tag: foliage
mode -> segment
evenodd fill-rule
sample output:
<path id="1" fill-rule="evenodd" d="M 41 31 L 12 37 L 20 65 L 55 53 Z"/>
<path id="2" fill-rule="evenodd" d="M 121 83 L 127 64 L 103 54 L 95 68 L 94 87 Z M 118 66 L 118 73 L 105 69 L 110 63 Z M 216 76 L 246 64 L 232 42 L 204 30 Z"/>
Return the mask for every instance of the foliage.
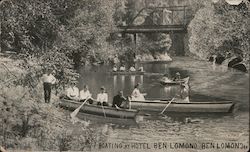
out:
<path id="1" fill-rule="evenodd" d="M 220 2 L 214 4 L 210 4 L 201 9 L 196 13 L 194 18 L 189 25 L 188 30 L 190 35 L 189 44 L 190 51 L 195 54 L 202 58 L 206 58 L 212 54 L 219 54 L 225 56 L 229 54 L 234 56 L 238 56 L 249 62 L 249 33 L 250 35 L 249 26 L 249 2 L 244 2 L 238 6 L 231 6 L 224 2 L 220 1 Z"/>
<path id="2" fill-rule="evenodd" d="M 68 150 L 82 150 L 87 148 L 92 144 L 97 142 L 97 136 L 102 137 L 98 133 L 92 129 L 86 128 L 87 126 L 83 123 L 78 123 L 72 126 L 68 113 L 57 106 L 59 100 L 57 96 L 52 96 L 52 104 L 47 104 L 43 102 L 43 98 L 42 85 L 38 78 L 33 75 L 29 77 L 22 77 L 27 75 L 30 71 L 22 70 L 26 68 L 39 71 L 41 67 L 38 62 L 33 62 L 38 60 L 34 58 L 31 59 L 27 58 L 27 61 L 8 59 L 7 62 L 2 62 L 0 69 L 1 73 L 1 82 L 7 82 L 0 84 L 1 93 L 0 96 L 0 124 L 0 141 L 1 145 L 8 149 L 37 150 L 61 150 L 59 151 Z M 1 62 L 7 60 L 5 59 L 1 57 Z M 26 83 L 30 81 L 33 86 Z"/>
<path id="3" fill-rule="evenodd" d="M 57 36 L 56 30 L 59 26 L 58 22 L 54 16 L 51 11 L 50 3 L 46 1 L 38 1 L 26 0 L 22 1 L 14 0 L 5 1 L 0 5 L 1 7 L 2 23 L 1 24 L 2 31 L 1 35 L 2 39 L 1 43 L 2 49 L 6 50 L 10 50 L 18 52 L 31 52 L 36 53 L 43 48 L 52 46 L 53 42 Z"/>
<path id="4" fill-rule="evenodd" d="M 70 57 L 77 63 L 84 62 L 82 63 L 91 62 L 89 63 L 104 61 L 114 54 L 114 49 L 107 43 L 107 39 L 112 31 L 113 29 L 113 20 L 112 16 L 114 3 L 111 2 L 109 3 L 99 0 L 94 1 L 86 0 L 87 5 L 82 6 L 75 11 L 77 15 L 69 20 L 69 25 L 64 31 L 62 38 L 62 43 L 61 47 L 67 54 L 71 54 Z M 80 55 L 80 58 L 76 57 Z"/>

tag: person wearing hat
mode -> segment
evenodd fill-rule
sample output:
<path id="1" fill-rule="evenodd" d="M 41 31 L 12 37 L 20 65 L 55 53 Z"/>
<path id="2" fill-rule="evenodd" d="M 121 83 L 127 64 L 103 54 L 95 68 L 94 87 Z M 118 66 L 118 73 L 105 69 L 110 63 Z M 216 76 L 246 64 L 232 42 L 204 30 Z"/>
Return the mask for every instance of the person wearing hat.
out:
<path id="1" fill-rule="evenodd" d="M 178 71 L 175 75 L 174 79 L 172 80 L 175 81 L 179 81 L 181 78 L 180 73 Z"/>
<path id="2" fill-rule="evenodd" d="M 109 106 L 108 105 L 108 94 L 106 92 L 104 87 L 102 87 L 100 88 L 100 92 L 101 93 L 97 94 L 97 105 Z"/>
<path id="3" fill-rule="evenodd" d="M 180 86 L 180 98 L 185 102 L 189 102 L 189 88 L 188 84 L 184 83 L 181 83 Z"/>
<path id="4" fill-rule="evenodd" d="M 83 89 L 80 91 L 80 102 L 84 102 L 86 98 L 87 99 L 88 97 L 88 101 L 91 105 L 93 103 L 93 99 L 91 98 L 92 94 L 90 93 L 87 85 L 84 85 Z"/>
<path id="5" fill-rule="evenodd" d="M 70 84 L 69 88 L 66 89 L 66 93 L 64 94 L 66 94 L 66 98 L 72 100 L 79 100 L 79 90 L 77 86 L 76 88 L 76 81 L 72 81 Z"/>
<path id="6" fill-rule="evenodd" d="M 50 68 L 47 68 L 45 71 L 45 72 L 42 77 L 42 79 L 44 90 L 44 95 L 45 103 L 49 103 L 51 99 L 51 89 L 52 85 L 56 83 L 56 78 L 52 75 L 52 71 L 54 71 Z"/>
<path id="7" fill-rule="evenodd" d="M 141 93 L 139 89 L 140 89 L 140 84 L 138 84 L 140 83 L 136 84 L 133 91 L 131 95 L 131 100 L 134 101 L 145 101 L 145 97 L 144 96 L 148 95 L 145 93 Z"/>
<path id="8" fill-rule="evenodd" d="M 122 103 L 125 101 L 126 101 L 126 99 L 123 95 L 123 91 L 121 89 L 116 96 L 114 96 L 113 100 L 112 107 L 116 107 L 116 106 L 120 108 L 121 108 Z"/>

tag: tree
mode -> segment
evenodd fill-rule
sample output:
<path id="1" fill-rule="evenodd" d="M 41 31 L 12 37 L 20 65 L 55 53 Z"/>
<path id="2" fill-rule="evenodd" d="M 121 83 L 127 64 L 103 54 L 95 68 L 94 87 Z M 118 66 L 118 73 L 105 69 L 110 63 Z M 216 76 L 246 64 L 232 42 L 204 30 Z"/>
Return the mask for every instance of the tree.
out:
<path id="1" fill-rule="evenodd" d="M 201 9 L 196 13 L 194 18 L 189 25 L 188 30 L 190 35 L 189 44 L 190 51 L 200 57 L 204 59 L 208 57 L 213 54 L 220 54 L 226 57 L 228 53 L 229 54 L 239 56 L 248 62 L 249 62 L 248 58 L 249 54 L 249 35 L 250 31 L 248 27 L 249 21 L 249 3 L 245 2 L 238 6 L 231 6 L 224 2 L 221 2 L 213 4 L 205 5 L 205 7 Z"/>

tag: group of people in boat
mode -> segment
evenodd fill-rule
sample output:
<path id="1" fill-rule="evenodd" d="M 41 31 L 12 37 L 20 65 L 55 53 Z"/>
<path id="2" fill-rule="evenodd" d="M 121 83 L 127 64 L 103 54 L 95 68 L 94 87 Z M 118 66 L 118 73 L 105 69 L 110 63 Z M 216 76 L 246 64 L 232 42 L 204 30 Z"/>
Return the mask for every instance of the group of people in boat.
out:
<path id="1" fill-rule="evenodd" d="M 77 86 L 76 87 L 77 82 L 73 80 L 65 91 L 64 98 L 67 99 L 71 100 L 75 100 L 83 102 L 84 102 L 86 99 L 89 104 L 93 104 L 95 101 L 97 105 L 108 106 L 109 106 L 108 101 L 108 95 L 106 91 L 105 87 L 100 87 L 100 91 L 97 95 L 96 99 L 93 98 L 91 94 L 87 85 L 84 85 L 82 90 L 79 90 Z M 113 97 L 113 101 L 112 106 L 115 107 L 127 107 L 128 105 L 127 101 L 131 100 L 132 101 L 145 101 L 145 96 L 148 94 L 144 93 L 141 93 L 140 88 L 141 84 L 137 83 L 139 84 L 136 84 L 130 96 L 126 97 L 124 97 L 123 92 L 122 90 L 118 91 L 117 95 Z M 46 103 L 49 103 L 51 98 L 51 89 L 52 85 L 56 83 L 56 78 L 54 77 L 52 73 L 53 69 L 47 69 L 45 73 L 42 77 L 43 84 L 44 88 L 44 98 Z M 188 84 L 184 83 L 181 83 L 180 86 L 181 89 L 180 94 L 180 98 L 184 100 L 185 101 L 189 102 L 189 88 Z M 176 72 L 176 77 L 173 79 L 176 81 L 180 79 L 180 74 Z"/>
<path id="2" fill-rule="evenodd" d="M 112 71 L 115 72 L 119 72 L 117 71 L 121 72 L 125 72 L 126 70 L 126 68 L 124 64 L 121 64 L 121 65 L 118 70 L 118 66 L 116 65 L 114 65 Z M 135 65 L 133 65 L 127 70 L 130 72 L 137 72 L 135 71 L 143 72 L 144 71 L 142 66 L 137 69 L 136 70 Z"/>
<path id="3" fill-rule="evenodd" d="M 97 105 L 108 106 L 109 106 L 108 99 L 108 95 L 106 91 L 105 87 L 101 87 L 100 90 L 100 91 L 97 95 L 96 99 L 93 98 L 92 95 L 89 90 L 87 85 L 84 85 L 83 89 L 81 90 L 78 89 L 76 85 L 76 82 L 73 81 L 70 85 L 66 90 L 64 95 L 63 96 L 64 99 L 72 100 L 76 100 L 82 102 L 84 102 L 86 99 L 89 104 L 93 104 L 95 101 Z M 145 100 L 144 96 L 146 95 L 145 93 L 141 93 L 139 89 L 140 84 L 136 84 L 134 89 L 130 97 L 125 97 L 122 90 L 119 90 L 116 96 L 113 97 L 112 107 L 120 108 L 124 108 L 128 107 L 128 105 L 127 101 L 132 100 L 139 101 L 143 101 Z"/>
<path id="4" fill-rule="evenodd" d="M 181 101 L 188 102 L 189 102 L 189 91 L 190 89 L 188 81 L 190 80 L 187 81 L 187 82 L 182 79 L 181 78 L 181 74 L 178 72 L 176 72 L 174 77 L 172 78 L 174 79 L 170 79 L 168 75 L 169 74 L 164 74 L 162 78 L 162 81 L 165 82 L 180 81 L 180 92 L 179 97 L 183 100 Z"/>
<path id="5" fill-rule="evenodd" d="M 162 81 L 167 82 L 176 81 L 180 81 L 181 80 L 181 76 L 179 72 L 176 72 L 176 73 L 173 79 L 170 79 L 168 75 L 169 74 L 164 74 L 162 78 Z"/>

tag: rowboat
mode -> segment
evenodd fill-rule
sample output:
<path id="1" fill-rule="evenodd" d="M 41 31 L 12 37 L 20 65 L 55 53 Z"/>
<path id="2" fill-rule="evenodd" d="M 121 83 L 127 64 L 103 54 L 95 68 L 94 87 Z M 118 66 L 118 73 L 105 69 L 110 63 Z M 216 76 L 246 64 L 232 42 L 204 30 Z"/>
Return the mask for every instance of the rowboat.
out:
<path id="1" fill-rule="evenodd" d="M 129 71 L 115 71 L 117 72 L 112 71 L 111 74 L 116 75 L 144 75 L 145 71 L 133 71 L 135 72 Z"/>
<path id="2" fill-rule="evenodd" d="M 166 80 L 160 79 L 160 83 L 163 85 L 178 85 L 182 83 L 188 83 L 189 79 L 189 77 L 188 77 L 178 80 L 173 81 L 175 80 Z"/>
<path id="3" fill-rule="evenodd" d="M 178 85 L 185 82 L 184 80 L 180 80 L 174 81 L 173 80 L 169 81 L 160 80 L 160 83 L 163 85 Z"/>
<path id="4" fill-rule="evenodd" d="M 80 110 L 79 112 L 95 115 L 103 116 L 108 117 L 115 118 L 130 119 L 135 118 L 138 112 L 138 110 L 130 109 L 119 109 L 112 107 L 106 106 L 102 106 L 91 104 L 86 103 Z M 78 102 L 73 100 L 61 99 L 60 104 L 59 102 L 60 107 L 64 108 L 68 110 L 73 111 L 77 108 L 82 104 L 82 102 Z"/>
<path id="5" fill-rule="evenodd" d="M 132 101 L 130 102 L 131 106 L 131 108 L 135 108 L 144 111 L 149 111 L 160 112 L 167 106 L 169 102 L 171 102 L 168 107 L 166 108 L 165 112 L 180 112 L 187 113 L 191 112 L 204 113 L 225 113 L 232 112 L 232 111 L 234 107 L 234 103 L 231 101 L 225 101 L 197 102 L 185 102 L 180 99 L 177 99 L 173 101 L 172 102 L 169 100 L 164 101 L 162 100 L 156 100 L 136 101 Z"/>

